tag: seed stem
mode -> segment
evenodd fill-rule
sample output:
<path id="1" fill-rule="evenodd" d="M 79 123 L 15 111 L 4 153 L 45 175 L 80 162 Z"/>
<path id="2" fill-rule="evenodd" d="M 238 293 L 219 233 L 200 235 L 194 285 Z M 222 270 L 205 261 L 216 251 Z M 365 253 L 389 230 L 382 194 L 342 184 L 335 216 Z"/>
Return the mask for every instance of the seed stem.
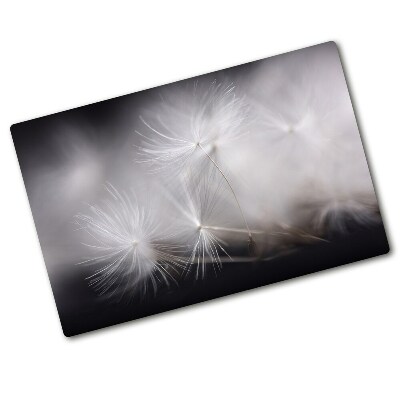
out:
<path id="1" fill-rule="evenodd" d="M 201 227 L 204 229 L 215 231 L 219 231 L 235 233 L 248 233 L 247 229 L 233 228 L 224 227 L 216 226 L 202 225 Z M 262 234 L 263 232 L 264 231 L 260 231 L 252 230 L 251 233 L 254 234 Z"/>
<path id="2" fill-rule="evenodd" d="M 253 243 L 252 234 L 244 214 L 241 206 L 234 190 L 233 187 L 227 177 L 216 162 L 215 161 L 207 152 L 201 144 L 202 143 L 197 143 L 197 145 L 204 153 L 213 164 L 215 167 L 220 173 L 228 185 L 233 195 L 238 207 L 240 212 L 248 234 L 250 244 L 252 241 Z"/>

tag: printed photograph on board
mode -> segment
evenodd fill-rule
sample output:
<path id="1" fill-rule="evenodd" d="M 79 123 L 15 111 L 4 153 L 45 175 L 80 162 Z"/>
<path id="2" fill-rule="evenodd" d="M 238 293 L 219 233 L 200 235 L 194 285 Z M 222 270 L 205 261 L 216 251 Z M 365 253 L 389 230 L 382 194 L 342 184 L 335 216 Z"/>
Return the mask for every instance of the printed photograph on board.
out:
<path id="1" fill-rule="evenodd" d="M 38 235 L 64 333 L 70 336 L 352 262 L 386 253 L 389 249 L 376 196 L 337 47 L 333 42 L 300 50 L 13 125 L 11 130 Z"/>

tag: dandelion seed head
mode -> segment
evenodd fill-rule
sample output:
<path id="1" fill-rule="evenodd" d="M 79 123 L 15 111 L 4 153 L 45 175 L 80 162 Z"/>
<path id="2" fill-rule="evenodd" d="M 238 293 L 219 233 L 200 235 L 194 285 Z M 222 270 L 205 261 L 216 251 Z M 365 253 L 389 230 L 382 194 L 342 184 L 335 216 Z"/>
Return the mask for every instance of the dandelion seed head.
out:
<path id="1" fill-rule="evenodd" d="M 161 102 L 157 104 L 157 110 L 146 117 L 141 117 L 141 127 L 135 132 L 142 137 L 141 144 L 137 148 L 138 158 L 140 163 L 150 164 L 152 171 L 179 172 L 189 165 L 199 167 L 205 160 L 204 152 L 200 148 L 216 156 L 222 156 L 224 149 L 237 140 L 247 134 L 248 109 L 243 99 L 235 95 L 235 86 L 231 84 L 224 84 L 214 81 L 209 85 L 195 83 L 162 98 Z"/>
<path id="2" fill-rule="evenodd" d="M 229 199 L 222 177 L 214 170 L 210 170 L 204 175 L 196 174 L 190 168 L 182 181 L 181 190 L 170 195 L 169 199 L 176 211 L 177 215 L 176 219 L 177 223 L 176 229 L 180 240 L 187 246 L 187 265 L 186 272 L 197 279 L 203 279 L 210 275 L 216 275 L 222 268 L 221 256 L 229 258 L 227 239 L 231 233 L 229 227 L 234 220 L 227 209 L 231 206 L 235 209 L 231 202 L 227 201 Z M 246 237 L 247 230 L 242 230 L 241 235 L 242 239 Z"/>
<path id="3" fill-rule="evenodd" d="M 75 222 L 79 229 L 83 230 L 90 241 L 85 243 L 86 247 L 92 251 L 92 256 L 84 260 L 80 265 L 93 265 L 97 267 L 96 271 L 87 278 L 90 285 L 100 294 L 111 294 L 121 297 L 125 295 L 133 296 L 142 295 L 151 290 L 155 292 L 159 285 L 168 285 L 175 280 L 174 276 L 184 265 L 184 261 L 180 256 L 180 246 L 173 245 L 173 235 L 164 231 L 154 215 L 144 209 L 135 197 L 119 192 L 111 185 L 107 185 L 108 198 L 100 206 L 94 205 L 90 206 L 91 214 L 87 215 L 80 214 L 75 217 Z"/>

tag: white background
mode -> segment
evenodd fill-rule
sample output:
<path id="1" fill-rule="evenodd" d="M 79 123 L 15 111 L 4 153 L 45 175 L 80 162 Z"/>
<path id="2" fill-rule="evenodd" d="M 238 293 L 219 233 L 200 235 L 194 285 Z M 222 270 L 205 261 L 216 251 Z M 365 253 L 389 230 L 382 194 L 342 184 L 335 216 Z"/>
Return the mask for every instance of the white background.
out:
<path id="1" fill-rule="evenodd" d="M 398 2 L 300 1 L 253 2 L 215 1 L 190 2 L 162 1 L 121 2 L 117 1 L 12 1 L 1 1 L 0 16 L 0 168 L 1 262 L 0 397 L 7 399 L 47 398 L 68 399 L 168 398 L 215 399 L 393 399 L 400 399 L 399 254 L 396 249 L 400 239 L 400 198 L 398 174 L 400 170 L 400 91 L 399 10 L 395 9 Z M 340 48 L 379 197 L 392 250 L 389 255 L 325 272 L 69 339 L 63 337 L 9 130 L 10 124 L 25 120 L 311 45 L 335 39 Z"/>

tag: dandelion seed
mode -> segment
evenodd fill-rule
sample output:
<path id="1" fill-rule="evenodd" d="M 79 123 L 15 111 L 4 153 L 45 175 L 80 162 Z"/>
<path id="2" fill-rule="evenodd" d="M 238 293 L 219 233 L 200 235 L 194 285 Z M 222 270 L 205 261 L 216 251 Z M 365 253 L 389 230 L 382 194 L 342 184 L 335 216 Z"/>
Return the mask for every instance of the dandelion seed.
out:
<path id="1" fill-rule="evenodd" d="M 235 232 L 237 234 L 244 232 L 246 235 L 246 230 L 230 228 L 225 221 L 226 215 L 221 212 L 224 208 L 224 203 L 222 200 L 224 196 L 223 179 L 212 170 L 210 173 L 203 177 L 186 175 L 183 179 L 183 185 L 182 190 L 173 196 L 169 196 L 169 199 L 177 211 L 179 216 L 179 222 L 177 230 L 188 247 L 187 264 L 187 272 L 194 271 L 195 279 L 203 279 L 212 271 L 215 275 L 221 270 L 222 266 L 221 257 L 226 257 L 230 259 L 227 249 L 228 246 L 223 237 Z"/>
<path id="2" fill-rule="evenodd" d="M 148 134 L 136 131 L 143 139 L 142 145 L 137 147 L 141 162 L 150 164 L 153 171 L 166 170 L 170 172 L 185 167 L 189 162 L 192 166 L 204 160 L 204 155 L 199 149 L 199 144 L 209 155 L 214 156 L 223 152 L 225 147 L 247 134 L 247 107 L 244 101 L 235 95 L 235 88 L 234 84 L 224 85 L 213 80 L 210 86 L 200 85 L 196 82 L 192 87 L 188 87 L 182 92 L 171 94 L 165 99 L 163 98 L 158 110 L 147 118 L 139 117 Z M 196 152 L 198 157 L 194 157 Z"/>
<path id="3" fill-rule="evenodd" d="M 227 184 L 233 196 L 248 234 L 249 251 L 253 251 L 255 245 L 249 225 L 232 184 L 218 162 L 218 155 L 225 144 L 236 140 L 247 133 L 244 129 L 246 117 L 246 108 L 243 101 L 235 96 L 233 84 L 225 86 L 214 81 L 206 90 L 202 90 L 195 84 L 192 96 L 183 96 L 188 101 L 180 107 L 176 104 L 163 103 L 166 108 L 162 114 L 175 117 L 169 125 L 159 114 L 152 124 L 140 118 L 144 125 L 148 128 L 150 135 L 147 136 L 137 131 L 135 132 L 143 137 L 143 145 L 139 147 L 139 154 L 142 162 L 151 164 L 154 169 L 158 171 L 172 167 L 179 173 L 189 168 L 196 170 L 199 174 L 205 171 L 207 163 L 218 171 Z"/>
<path id="4" fill-rule="evenodd" d="M 378 209 L 374 198 L 362 197 L 361 195 L 359 198 L 355 197 L 353 198 L 347 197 L 339 198 L 341 197 L 332 198 L 322 201 L 313 204 L 313 217 L 312 219 L 314 228 L 318 231 L 324 231 L 343 234 L 351 230 L 351 227 L 355 225 L 360 226 L 367 226 L 372 224 L 379 219 Z"/>
<path id="5" fill-rule="evenodd" d="M 161 232 L 161 228 L 155 217 L 149 212 L 139 206 L 137 200 L 133 201 L 124 193 L 120 193 L 109 183 L 106 187 L 109 197 L 101 206 L 90 206 L 91 215 L 76 215 L 75 221 L 79 228 L 85 231 L 90 238 L 92 243 L 84 244 L 93 251 L 94 255 L 79 264 L 94 265 L 98 266 L 97 270 L 87 278 L 90 285 L 101 295 L 106 293 L 123 295 L 128 294 L 132 296 L 139 294 L 143 296 L 151 289 L 155 292 L 160 284 L 168 285 L 176 280 L 174 276 L 184 267 L 184 260 L 179 256 L 182 246 L 172 245 L 173 235 Z"/>

